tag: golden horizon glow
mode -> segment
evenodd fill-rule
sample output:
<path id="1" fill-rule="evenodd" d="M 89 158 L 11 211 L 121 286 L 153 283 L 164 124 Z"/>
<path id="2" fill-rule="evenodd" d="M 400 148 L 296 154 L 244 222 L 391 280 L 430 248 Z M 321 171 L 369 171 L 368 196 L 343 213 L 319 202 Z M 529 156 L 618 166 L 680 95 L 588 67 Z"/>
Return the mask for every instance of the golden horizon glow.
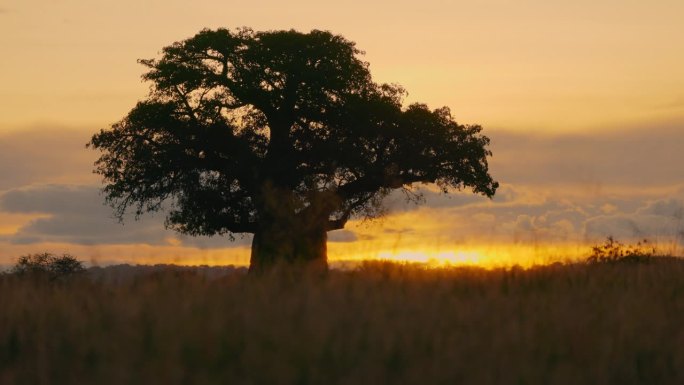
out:
<path id="1" fill-rule="evenodd" d="M 388 261 L 402 263 L 418 263 L 430 267 L 469 266 L 487 268 L 506 268 L 516 266 L 525 268 L 559 262 L 568 262 L 581 261 L 590 255 L 592 245 L 560 245 L 548 246 L 512 244 L 491 244 L 448 249 L 409 248 L 390 251 L 386 250 L 368 251 L 359 255 L 342 247 L 334 247 L 329 251 L 328 260 L 333 265 L 350 263 L 354 264 L 366 261 Z M 88 255 L 92 257 L 80 259 L 92 266 L 103 266 L 121 264 L 139 264 L 143 265 L 170 264 L 185 266 L 248 266 L 250 249 L 246 247 L 223 249 L 200 250 L 188 247 L 176 246 L 151 246 L 142 244 L 93 246 L 56 243 L 48 243 L 40 245 L 16 245 L 11 247 L 16 254 L 14 258 L 0 259 L 0 265 L 11 265 L 18 256 L 46 251 L 58 254 L 71 254 L 77 257 Z"/>

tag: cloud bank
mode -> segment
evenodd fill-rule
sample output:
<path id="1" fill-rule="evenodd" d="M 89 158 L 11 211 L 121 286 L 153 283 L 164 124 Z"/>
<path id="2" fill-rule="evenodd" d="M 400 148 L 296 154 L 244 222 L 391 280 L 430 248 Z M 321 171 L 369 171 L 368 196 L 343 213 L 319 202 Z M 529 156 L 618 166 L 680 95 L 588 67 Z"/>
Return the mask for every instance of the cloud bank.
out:
<path id="1" fill-rule="evenodd" d="M 362 225 L 329 234 L 329 241 L 343 245 L 390 240 L 398 245 L 413 240 L 426 243 L 445 242 L 452 244 L 480 242 L 489 243 L 597 243 L 609 235 L 626 242 L 646 238 L 669 245 L 684 245 L 684 188 L 681 167 L 684 162 L 684 131 L 675 125 L 642 129 L 582 135 L 577 134 L 549 136 L 517 133 L 489 132 L 493 144 L 492 173 L 503 185 L 492 200 L 465 191 L 444 195 L 429 186 L 421 188 L 425 200 L 423 205 L 407 204 L 400 192 L 392 193 L 386 200 L 390 215 L 374 225 Z M 97 176 L 91 175 L 92 163 L 97 154 L 83 148 L 90 134 L 76 130 L 34 130 L 0 134 L 0 214 L 15 214 L 35 217 L 18 225 L 16 232 L 0 234 L 0 245 L 37 245 L 52 243 L 83 245 L 148 245 L 152 247 L 180 246 L 206 250 L 249 248 L 251 236 L 238 237 L 233 243 L 225 237 L 186 237 L 165 229 L 163 213 L 145 216 L 138 221 L 128 218 L 122 224 L 113 218 L 111 209 L 103 203 Z"/>

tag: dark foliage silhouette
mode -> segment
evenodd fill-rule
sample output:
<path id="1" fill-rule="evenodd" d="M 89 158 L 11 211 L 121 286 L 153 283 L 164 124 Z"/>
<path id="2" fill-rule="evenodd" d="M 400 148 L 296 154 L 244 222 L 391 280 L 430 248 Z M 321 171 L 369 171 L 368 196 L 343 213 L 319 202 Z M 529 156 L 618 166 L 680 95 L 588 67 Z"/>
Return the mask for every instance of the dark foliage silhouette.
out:
<path id="1" fill-rule="evenodd" d="M 10 271 L 10 273 L 21 276 L 41 277 L 45 277 L 52 280 L 65 278 L 85 271 L 83 264 L 74 257 L 68 254 L 64 254 L 60 256 L 48 253 L 40 253 L 36 254 L 32 254 L 20 257 L 17 262 Z"/>
<path id="2" fill-rule="evenodd" d="M 626 245 L 620 242 L 610 235 L 603 244 L 592 247 L 592 254 L 586 259 L 590 263 L 643 263 L 651 261 L 658 256 L 655 246 L 653 246 L 645 239 L 640 241 L 635 245 Z"/>
<path id="3" fill-rule="evenodd" d="M 280 262 L 301 262 L 327 268 L 326 247 L 327 231 L 343 228 L 351 216 L 372 218 L 382 213 L 381 201 L 392 189 L 406 189 L 414 183 L 435 183 L 443 189 L 470 187 L 476 193 L 491 197 L 499 186 L 488 173 L 489 139 L 481 134 L 481 126 L 456 124 L 447 107 L 431 110 L 423 103 L 402 107 L 405 92 L 400 86 L 374 83 L 355 43 L 326 31 L 277 31 L 256 32 L 246 28 L 235 30 L 203 30 L 193 37 L 164 48 L 160 59 L 140 60 L 149 70 L 142 78 L 152 84 L 148 98 L 139 102 L 121 121 L 94 135 L 89 145 L 103 152 L 94 170 L 104 177 L 104 192 L 120 218 L 131 207 L 137 215 L 162 209 L 168 210 L 167 225 L 183 234 L 202 235 L 254 233 L 250 268 L 256 271 Z"/>

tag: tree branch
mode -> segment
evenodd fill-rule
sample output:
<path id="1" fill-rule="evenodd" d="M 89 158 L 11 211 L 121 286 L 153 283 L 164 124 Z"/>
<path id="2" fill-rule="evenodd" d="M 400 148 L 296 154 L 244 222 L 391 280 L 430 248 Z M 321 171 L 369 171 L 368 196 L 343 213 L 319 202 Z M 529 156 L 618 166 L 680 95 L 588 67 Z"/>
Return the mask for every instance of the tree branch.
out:
<path id="1" fill-rule="evenodd" d="M 408 174 L 402 175 L 390 175 L 380 176 L 372 174 L 367 174 L 365 176 L 343 185 L 338 188 L 336 193 L 343 199 L 346 200 L 358 194 L 374 192 L 382 188 L 390 188 L 394 189 L 410 184 L 418 182 L 434 182 L 428 177 Z"/>
<path id="2" fill-rule="evenodd" d="M 374 195 L 373 193 L 369 193 L 369 195 L 365 197 L 360 198 L 355 202 L 349 205 L 338 219 L 330 220 L 329 219 L 326 230 L 328 231 L 343 229 L 346 224 L 355 210 L 364 206 L 368 201 L 372 199 Z"/>
<path id="3" fill-rule="evenodd" d="M 174 85 L 174 88 L 177 93 L 180 97 L 182 102 L 186 108 L 188 116 L 195 122 L 198 123 L 198 120 L 195 114 L 195 110 L 192 108 L 187 99 L 187 93 L 183 93 L 180 89 L 178 85 Z"/>
<path id="4" fill-rule="evenodd" d="M 225 223 L 222 226 L 232 233 L 255 233 L 257 230 L 257 224 L 252 222 L 231 222 Z"/>

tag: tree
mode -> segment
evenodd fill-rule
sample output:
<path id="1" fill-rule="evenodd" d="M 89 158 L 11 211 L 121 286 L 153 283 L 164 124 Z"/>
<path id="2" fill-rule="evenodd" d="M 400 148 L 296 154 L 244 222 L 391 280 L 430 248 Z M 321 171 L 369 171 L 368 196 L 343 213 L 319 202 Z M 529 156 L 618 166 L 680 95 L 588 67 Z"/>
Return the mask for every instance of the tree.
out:
<path id="1" fill-rule="evenodd" d="M 489 138 L 480 134 L 481 126 L 456 124 L 447 107 L 431 110 L 421 103 L 402 108 L 405 92 L 400 86 L 374 83 L 355 43 L 326 31 L 302 33 L 293 30 L 258 32 L 245 28 L 237 30 L 203 30 L 193 37 L 163 48 L 161 58 L 138 61 L 150 70 L 141 77 L 152 84 L 148 98 L 139 102 L 122 120 L 94 135 L 88 145 L 102 151 L 94 170 L 104 177 L 104 193 L 120 218 L 131 207 L 137 216 L 149 211 L 168 210 L 167 226 L 183 234 L 203 235 L 252 233 L 253 237 L 250 270 L 261 270 L 280 261 L 302 261 L 327 268 L 326 243 L 328 231 L 342 229 L 351 217 L 374 217 L 381 213 L 381 201 L 392 189 L 409 189 L 415 183 L 435 183 L 445 191 L 467 187 L 491 198 L 499 185 L 488 175 Z"/>
<path id="2" fill-rule="evenodd" d="M 47 277 L 51 280 L 59 279 L 81 273 L 85 271 L 83 264 L 74 257 L 68 254 L 64 254 L 60 256 L 48 253 L 40 253 L 36 254 L 31 254 L 20 257 L 10 271 L 13 274 L 22 276 L 43 277 Z"/>

